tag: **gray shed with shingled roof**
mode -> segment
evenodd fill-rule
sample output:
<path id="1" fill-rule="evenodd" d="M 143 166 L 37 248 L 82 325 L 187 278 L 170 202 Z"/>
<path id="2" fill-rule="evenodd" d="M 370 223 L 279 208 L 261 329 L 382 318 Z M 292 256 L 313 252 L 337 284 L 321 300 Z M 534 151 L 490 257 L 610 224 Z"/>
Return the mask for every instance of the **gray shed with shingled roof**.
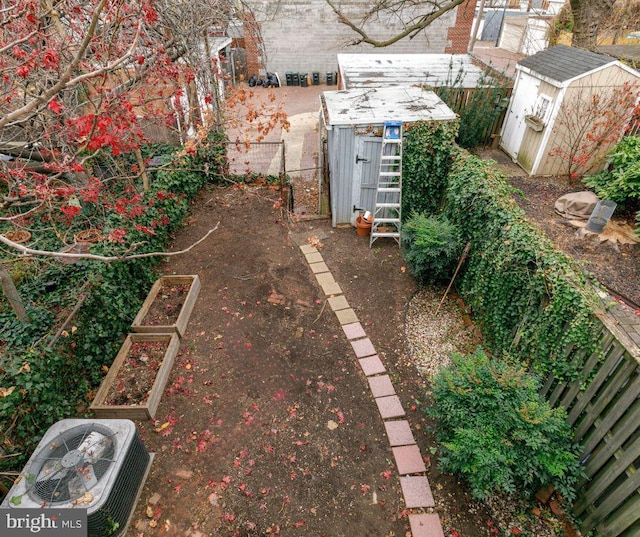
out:
<path id="1" fill-rule="evenodd" d="M 585 126 L 582 118 L 576 118 L 576 125 L 571 126 L 570 118 L 586 108 L 583 104 L 597 96 L 604 102 L 623 87 L 631 87 L 637 96 L 640 73 L 609 56 L 567 46 L 558 45 L 521 60 L 517 64 L 513 93 L 502 129 L 500 147 L 530 175 L 563 175 L 568 166 L 558 149 L 574 138 L 577 128 Z M 600 147 L 599 154 L 606 154 L 615 141 Z"/>

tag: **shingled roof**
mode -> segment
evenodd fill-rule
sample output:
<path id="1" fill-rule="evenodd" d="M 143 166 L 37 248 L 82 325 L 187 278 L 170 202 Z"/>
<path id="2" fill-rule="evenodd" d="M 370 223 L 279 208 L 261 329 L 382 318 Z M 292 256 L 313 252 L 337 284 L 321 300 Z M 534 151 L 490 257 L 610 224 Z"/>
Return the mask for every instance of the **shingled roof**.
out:
<path id="1" fill-rule="evenodd" d="M 615 59 L 605 55 L 599 54 L 585 50 L 563 45 L 558 45 L 537 53 L 519 61 L 518 65 L 525 67 L 543 76 L 559 82 L 563 82 L 585 74 L 599 67 L 615 62 Z"/>

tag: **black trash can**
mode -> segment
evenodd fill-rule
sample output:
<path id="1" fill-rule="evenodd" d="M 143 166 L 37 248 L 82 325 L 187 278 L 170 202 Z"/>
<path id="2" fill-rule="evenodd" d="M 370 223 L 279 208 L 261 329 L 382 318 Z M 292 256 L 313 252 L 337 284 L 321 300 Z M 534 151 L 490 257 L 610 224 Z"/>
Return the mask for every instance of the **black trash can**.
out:
<path id="1" fill-rule="evenodd" d="M 307 87 L 308 85 L 308 73 L 301 73 L 299 74 L 300 86 L 304 87 Z"/>
<path id="2" fill-rule="evenodd" d="M 333 85 L 333 73 L 331 72 L 326 72 L 326 83 L 328 86 Z"/>
<path id="3" fill-rule="evenodd" d="M 293 86 L 293 73 L 291 72 L 286 72 L 286 85 L 289 86 Z"/>
<path id="4" fill-rule="evenodd" d="M 292 85 L 294 86 L 298 86 L 300 85 L 299 74 L 297 73 L 292 73 Z"/>
<path id="5" fill-rule="evenodd" d="M 320 73 L 318 72 L 313 72 L 312 75 L 312 81 L 313 85 L 319 85 L 320 83 Z"/>

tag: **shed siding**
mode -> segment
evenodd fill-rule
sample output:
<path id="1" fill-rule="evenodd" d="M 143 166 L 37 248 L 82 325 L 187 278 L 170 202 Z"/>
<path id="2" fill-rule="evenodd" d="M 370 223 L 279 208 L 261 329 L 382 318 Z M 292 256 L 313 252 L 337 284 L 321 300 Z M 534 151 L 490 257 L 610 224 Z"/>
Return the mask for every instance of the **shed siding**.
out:
<path id="1" fill-rule="evenodd" d="M 350 223 L 352 213 L 353 183 L 352 179 L 353 165 L 355 158 L 354 147 L 355 139 L 352 127 L 335 127 L 328 132 L 328 151 L 332 176 L 331 181 L 331 199 L 332 225 Z"/>
<path id="2" fill-rule="evenodd" d="M 571 144 L 569 134 L 572 128 L 575 130 L 577 103 L 591 100 L 594 95 L 612 96 L 618 86 L 622 86 L 626 82 L 638 84 L 638 78 L 614 64 L 572 82 L 566 90 L 557 116 L 553 124 L 546 128 L 553 128 L 545 147 L 541 149 L 542 153 L 539 166 L 532 172 L 537 175 L 561 175 L 566 173 L 567 165 L 562 157 L 554 154 L 558 147 Z M 602 169 L 604 162 L 604 158 L 616 142 L 612 142 L 603 145 L 593 159 L 600 161 L 589 173 L 594 173 Z"/>

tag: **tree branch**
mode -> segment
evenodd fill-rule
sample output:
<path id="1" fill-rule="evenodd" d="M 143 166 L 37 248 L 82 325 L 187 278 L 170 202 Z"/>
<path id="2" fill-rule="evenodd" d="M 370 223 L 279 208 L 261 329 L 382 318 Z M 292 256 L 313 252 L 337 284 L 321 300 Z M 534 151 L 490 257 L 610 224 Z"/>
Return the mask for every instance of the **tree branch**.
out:
<path id="1" fill-rule="evenodd" d="M 61 258 L 72 259 L 84 259 L 108 262 L 119 261 L 152 257 L 169 257 L 183 254 L 188 252 L 208 238 L 213 233 L 219 228 L 219 222 L 202 237 L 197 241 L 186 248 L 178 251 L 168 252 L 152 252 L 141 254 L 135 254 L 119 256 L 108 256 L 86 253 L 70 253 L 31 249 L 8 239 L 0 234 L 0 242 L 20 252 L 25 256 L 37 256 Z"/>
<path id="2" fill-rule="evenodd" d="M 365 43 L 369 44 L 377 48 L 383 48 L 391 45 L 407 37 L 411 39 L 418 33 L 426 28 L 440 17 L 464 2 L 466 0 L 450 0 L 442 5 L 436 4 L 437 9 L 423 16 L 415 23 L 410 25 L 401 32 L 390 38 L 385 40 L 378 40 L 370 37 L 364 28 L 353 22 L 336 7 L 331 0 L 325 0 L 331 8 L 341 24 L 344 24 L 361 37 L 350 44 L 355 45 Z"/>

